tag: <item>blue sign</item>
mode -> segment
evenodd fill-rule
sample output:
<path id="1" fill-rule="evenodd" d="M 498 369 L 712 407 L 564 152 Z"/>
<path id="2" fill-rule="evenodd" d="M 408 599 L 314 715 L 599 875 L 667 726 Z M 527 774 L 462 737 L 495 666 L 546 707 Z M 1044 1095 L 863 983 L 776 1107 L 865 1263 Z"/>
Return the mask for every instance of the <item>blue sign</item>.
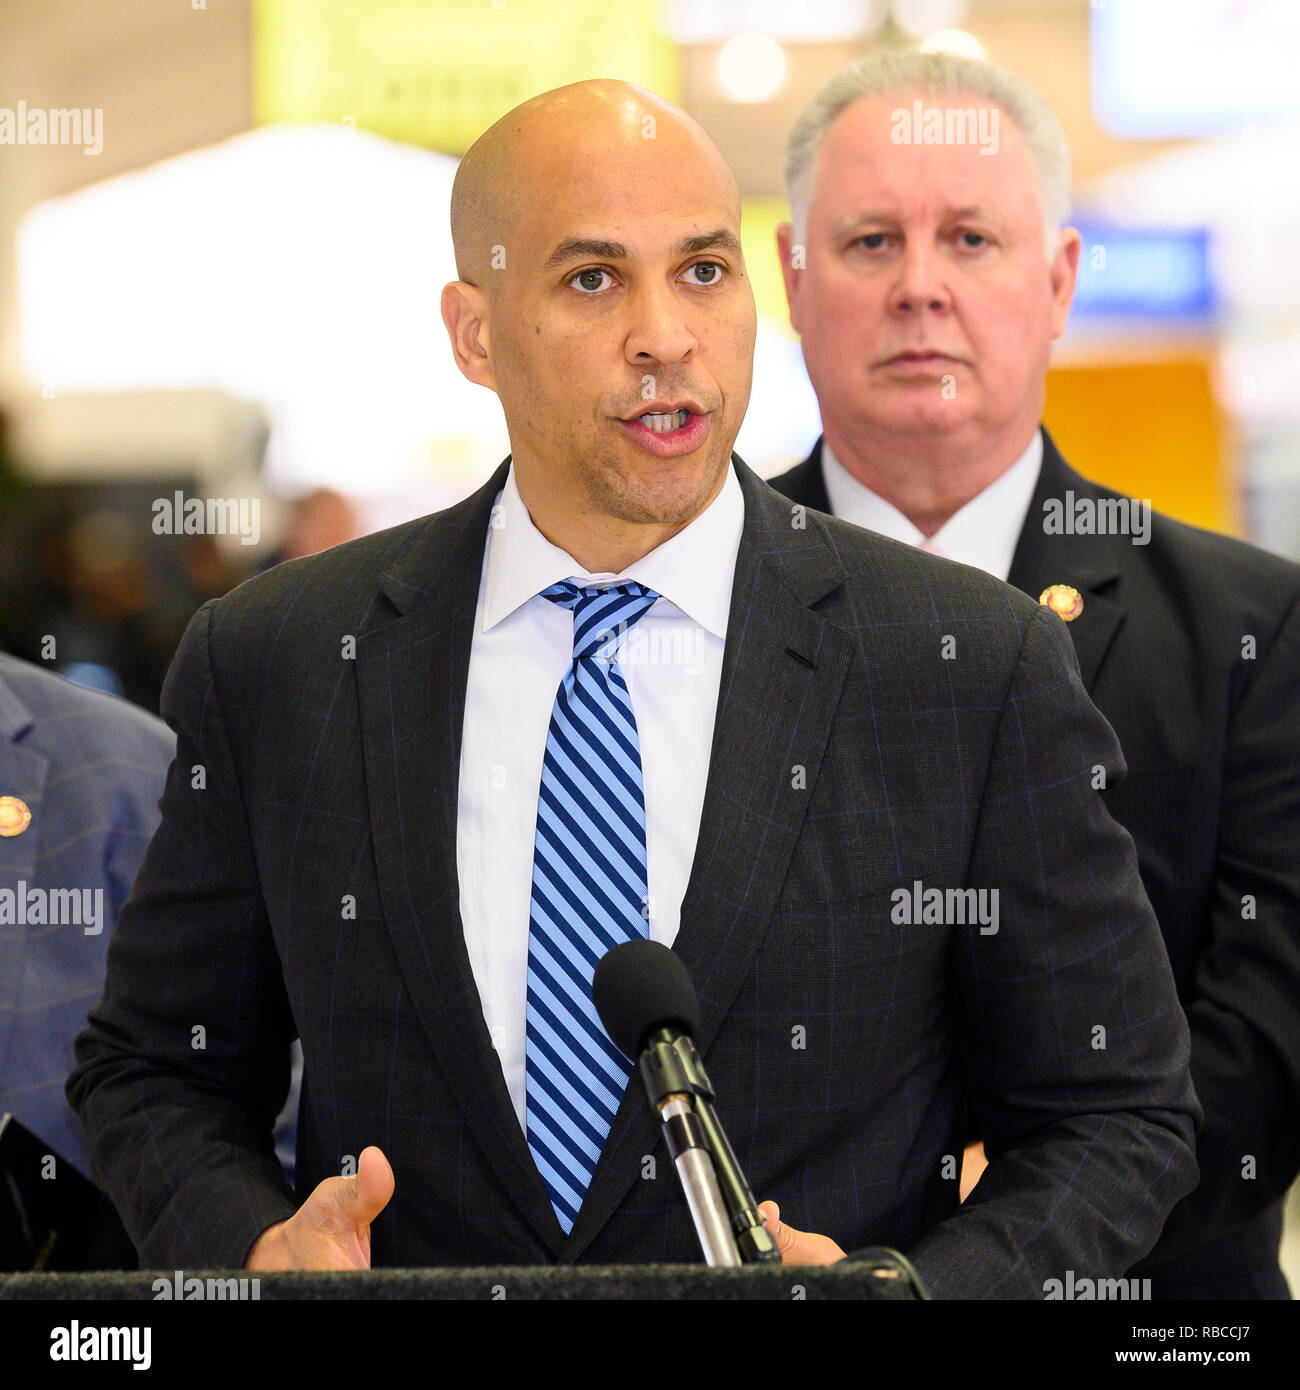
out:
<path id="1" fill-rule="evenodd" d="M 1072 318 L 1133 318 L 1207 323 L 1215 318 L 1218 306 L 1211 265 L 1208 229 L 1152 229 L 1075 221 L 1083 240 Z"/>

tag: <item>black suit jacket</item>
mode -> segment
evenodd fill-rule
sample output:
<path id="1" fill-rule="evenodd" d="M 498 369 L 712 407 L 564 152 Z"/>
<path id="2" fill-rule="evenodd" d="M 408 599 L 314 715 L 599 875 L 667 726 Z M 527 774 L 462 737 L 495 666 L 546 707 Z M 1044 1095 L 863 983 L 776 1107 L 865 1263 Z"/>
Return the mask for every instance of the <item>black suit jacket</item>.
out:
<path id="1" fill-rule="evenodd" d="M 1187 1072 L 1187 1030 L 1130 840 L 1090 785 L 1095 763 L 1121 776 L 1119 744 L 1087 697 L 1061 620 L 998 581 L 826 517 L 804 518 L 736 459 L 745 509 L 701 828 L 675 946 L 702 996 L 700 1044 L 734 1145 L 758 1193 L 778 1200 L 790 1222 L 854 1248 L 881 1242 L 908 1251 L 936 1295 L 1041 1297 L 1048 1278 L 1119 1274 L 1150 1247 L 1176 1199 L 1194 1185 L 1193 1131 L 1200 1115 Z M 68 1093 L 88 1126 L 94 1162 L 148 1266 L 240 1265 L 257 1234 L 373 1142 L 393 1161 L 397 1193 L 371 1230 L 375 1265 L 699 1260 L 688 1214 L 639 1085 L 627 1089 L 573 1232 L 563 1236 L 511 1105 L 481 1009 L 459 919 L 455 847 L 461 726 L 484 538 L 505 466 L 457 507 L 265 573 L 199 610 L 179 648 L 162 699 L 179 739 L 157 833 L 113 939 L 106 990 L 81 1037 Z M 954 922 L 900 922 L 899 898 L 915 884 L 1000 891 L 999 931 Z M 296 1197 L 279 1176 L 268 1141 L 294 1033 L 305 1052 Z M 979 1098 L 993 1158 L 979 1200 L 959 1206 L 956 1177 L 968 1087 Z"/>
<path id="2" fill-rule="evenodd" d="M 1112 499 L 1120 496 L 1071 470 L 1044 429 L 1042 466 L 1008 580 L 1035 599 L 1054 582 L 1072 585 L 1084 598 L 1083 612 L 1069 624 L 1085 686 L 1120 738 L 1129 774 L 1105 793 L 1108 807 L 1135 838 L 1144 883 L 1159 918 L 1191 1029 L 1193 1078 L 1207 1118 L 1197 1140 L 1201 1184 L 1175 1211 L 1152 1257 L 1137 1272 L 1152 1275 L 1156 1296 L 1288 1296 L 1278 1262 L 1282 1197 L 1300 1169 L 1300 567 L 1253 547 L 1152 513 L 1149 543 L 1140 546 L 1124 535 L 1049 534 L 1043 526 L 1047 499 Z M 797 503 L 828 511 L 819 440 L 810 457 L 771 483 Z"/>

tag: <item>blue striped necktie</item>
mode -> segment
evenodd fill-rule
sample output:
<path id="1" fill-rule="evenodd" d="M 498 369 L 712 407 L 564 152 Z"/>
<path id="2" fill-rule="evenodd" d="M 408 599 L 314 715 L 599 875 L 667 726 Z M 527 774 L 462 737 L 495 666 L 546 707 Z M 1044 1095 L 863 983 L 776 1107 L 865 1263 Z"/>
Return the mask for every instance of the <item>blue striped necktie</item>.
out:
<path id="1" fill-rule="evenodd" d="M 645 819 L 639 737 L 628 689 L 616 662 L 619 640 L 649 609 L 660 595 L 636 582 L 585 588 L 564 580 L 543 591 L 542 597 L 573 611 L 573 659 L 559 686 L 550 722 L 540 784 L 532 879 L 526 1010 L 526 1136 L 565 1234 L 572 1228 L 630 1074 L 630 1065 L 605 1034 L 590 997 L 595 964 L 613 946 L 648 934 Z"/>

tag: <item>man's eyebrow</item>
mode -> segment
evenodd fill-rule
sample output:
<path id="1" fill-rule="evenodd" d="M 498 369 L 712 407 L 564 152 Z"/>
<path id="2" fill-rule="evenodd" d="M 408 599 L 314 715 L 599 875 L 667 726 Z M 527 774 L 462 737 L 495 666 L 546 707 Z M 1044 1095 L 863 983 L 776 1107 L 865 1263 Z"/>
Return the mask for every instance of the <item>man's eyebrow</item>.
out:
<path id="1" fill-rule="evenodd" d="M 623 244 L 613 241 L 576 237 L 572 237 L 561 240 L 544 263 L 545 268 L 555 268 L 575 259 L 592 258 L 611 260 L 627 259 L 630 253 Z"/>
<path id="2" fill-rule="evenodd" d="M 561 241 L 550 254 L 544 263 L 544 269 L 558 268 L 573 260 L 589 258 L 608 260 L 627 260 L 632 256 L 625 244 L 597 238 L 570 237 Z M 687 255 L 710 249 L 724 250 L 738 257 L 743 253 L 737 236 L 725 227 L 713 231 L 682 239 L 675 248 L 675 255 Z"/>
<path id="3" fill-rule="evenodd" d="M 945 216 L 950 219 L 959 219 L 970 218 L 1000 225 L 1001 219 L 990 209 L 980 204 L 973 204 L 960 207 L 945 209 Z"/>
<path id="4" fill-rule="evenodd" d="M 878 223 L 890 223 L 896 221 L 895 215 L 889 212 L 869 210 L 858 213 L 851 214 L 839 220 L 835 225 L 835 235 L 842 235 L 863 225 Z"/>
<path id="5" fill-rule="evenodd" d="M 687 255 L 710 249 L 724 250 L 737 257 L 742 256 L 742 247 L 737 237 L 728 228 L 720 228 L 711 232 L 684 239 L 677 245 L 676 252 L 680 255 Z"/>
<path id="6" fill-rule="evenodd" d="M 836 224 L 835 235 L 841 236 L 864 225 L 879 224 L 897 225 L 898 219 L 897 214 L 893 212 L 869 210 L 861 213 L 849 215 Z M 944 209 L 944 220 L 972 218 L 1000 225 L 1000 219 L 988 209 L 978 204 L 971 204 L 959 207 L 949 207 Z"/>

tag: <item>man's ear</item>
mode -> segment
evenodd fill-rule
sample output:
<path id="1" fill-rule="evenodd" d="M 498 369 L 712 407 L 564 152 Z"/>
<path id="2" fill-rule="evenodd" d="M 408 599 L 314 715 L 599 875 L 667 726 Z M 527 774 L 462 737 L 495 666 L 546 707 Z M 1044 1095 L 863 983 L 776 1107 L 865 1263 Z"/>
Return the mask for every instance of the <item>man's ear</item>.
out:
<path id="1" fill-rule="evenodd" d="M 1081 234 L 1074 227 L 1064 227 L 1061 233 L 1057 253 L 1050 267 L 1052 297 L 1053 301 L 1051 316 L 1051 338 L 1056 339 L 1064 333 L 1076 285 L 1082 245 Z"/>
<path id="2" fill-rule="evenodd" d="M 454 281 L 444 286 L 441 298 L 441 314 L 448 332 L 454 357 L 461 372 L 470 381 L 496 391 L 495 376 L 490 357 L 489 336 L 489 297 L 479 288 L 463 281 Z"/>
<path id="3" fill-rule="evenodd" d="M 776 229 L 777 250 L 782 272 L 791 325 L 797 333 L 801 333 L 798 310 L 798 292 L 803 260 L 804 248 L 796 248 L 793 241 L 793 228 L 791 222 L 782 222 Z M 795 266 L 796 251 L 801 265 Z"/>

